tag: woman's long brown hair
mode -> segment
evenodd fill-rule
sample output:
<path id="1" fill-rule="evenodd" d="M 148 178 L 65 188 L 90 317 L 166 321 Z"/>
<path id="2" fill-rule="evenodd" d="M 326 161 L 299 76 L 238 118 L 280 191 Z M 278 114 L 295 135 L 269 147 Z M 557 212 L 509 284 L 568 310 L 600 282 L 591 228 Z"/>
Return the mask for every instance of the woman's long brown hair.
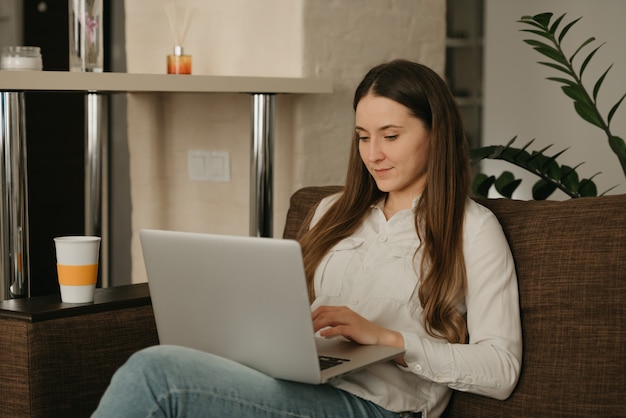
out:
<path id="1" fill-rule="evenodd" d="M 418 294 L 424 313 L 425 330 L 431 335 L 455 343 L 465 343 L 467 339 L 467 327 L 465 318 L 458 309 L 466 290 L 466 275 L 463 251 L 463 224 L 470 179 L 468 148 L 458 107 L 444 81 L 428 67 L 407 60 L 396 60 L 372 68 L 356 89 L 353 105 L 355 111 L 360 99 L 369 93 L 394 100 L 408 108 L 412 115 L 423 121 L 430 133 L 430 154 L 428 160 L 426 185 L 415 211 L 415 227 L 423 254 L 419 272 L 421 277 Z M 313 276 L 321 260 L 336 243 L 354 233 L 373 204 L 385 197 L 386 193 L 380 191 L 360 158 L 357 138 L 353 136 L 344 191 L 337 201 L 315 225 L 300 238 L 310 297 L 314 299 Z"/>

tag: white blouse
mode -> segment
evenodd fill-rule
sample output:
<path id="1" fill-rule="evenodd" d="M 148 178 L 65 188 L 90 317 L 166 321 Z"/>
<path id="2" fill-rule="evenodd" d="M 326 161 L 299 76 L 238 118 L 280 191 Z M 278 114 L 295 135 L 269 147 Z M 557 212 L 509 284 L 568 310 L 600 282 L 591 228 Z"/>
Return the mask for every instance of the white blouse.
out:
<path id="1" fill-rule="evenodd" d="M 469 344 L 454 344 L 429 336 L 423 327 L 422 310 L 417 294 L 421 254 L 414 255 L 419 243 L 415 229 L 413 210 L 400 211 L 387 221 L 382 211 L 383 202 L 375 205 L 360 227 L 352 236 L 341 241 L 323 258 L 316 271 L 314 281 L 316 296 L 312 309 L 322 305 L 347 306 L 365 318 L 384 327 L 401 332 L 404 338 L 406 368 L 389 361 L 332 381 L 332 385 L 378 404 L 391 411 L 421 411 L 424 417 L 437 417 L 444 411 L 450 396 L 450 388 L 505 400 L 515 387 L 521 369 L 522 341 L 517 280 L 513 259 L 501 226 L 493 213 L 472 200 L 467 200 L 463 244 L 467 276 L 467 291 L 463 308 L 467 315 Z M 322 200 L 312 220 L 313 226 L 339 196 L 335 195 Z"/>

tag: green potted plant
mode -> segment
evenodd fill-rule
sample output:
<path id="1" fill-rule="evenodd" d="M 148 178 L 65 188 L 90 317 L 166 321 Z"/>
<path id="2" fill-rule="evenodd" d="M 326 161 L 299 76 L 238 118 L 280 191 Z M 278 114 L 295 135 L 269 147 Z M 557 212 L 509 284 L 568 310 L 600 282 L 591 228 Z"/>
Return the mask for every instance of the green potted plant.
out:
<path id="1" fill-rule="evenodd" d="M 522 30 L 535 35 L 539 39 L 526 39 L 525 43 L 550 60 L 538 62 L 563 74 L 559 77 L 551 77 L 547 79 L 560 83 L 563 92 L 573 100 L 575 110 L 582 119 L 602 130 L 607 137 L 609 146 L 618 159 L 626 179 L 626 144 L 622 138 L 613 134 L 611 130 L 611 122 L 626 95 L 625 93 L 612 107 L 605 118 L 598 109 L 596 100 L 604 80 L 612 66 L 609 66 L 594 84 L 590 94 L 583 84 L 583 77 L 585 70 L 602 44 L 593 49 L 578 65 L 574 64 L 575 59 L 585 48 L 595 41 L 594 37 L 589 38 L 584 42 L 568 57 L 562 47 L 562 41 L 569 31 L 581 18 L 572 21 L 558 30 L 566 14 L 553 20 L 553 13 L 543 13 L 533 16 L 523 16 L 518 22 L 531 27 Z M 547 199 L 557 188 L 572 198 L 598 195 L 597 188 L 592 178 L 581 178 L 576 171 L 580 164 L 575 166 L 561 165 L 557 160 L 567 150 L 561 150 L 552 155 L 546 154 L 551 145 L 538 151 L 528 151 L 534 140 L 529 141 L 521 148 L 514 147 L 516 136 L 505 145 L 486 146 L 470 150 L 470 155 L 473 166 L 486 159 L 503 160 L 534 174 L 540 178 L 532 187 L 533 198 L 537 200 Z M 476 196 L 487 196 L 493 186 L 500 195 L 510 198 L 521 182 L 508 170 L 497 176 L 488 176 L 482 173 L 475 176 L 472 186 L 473 192 Z"/>

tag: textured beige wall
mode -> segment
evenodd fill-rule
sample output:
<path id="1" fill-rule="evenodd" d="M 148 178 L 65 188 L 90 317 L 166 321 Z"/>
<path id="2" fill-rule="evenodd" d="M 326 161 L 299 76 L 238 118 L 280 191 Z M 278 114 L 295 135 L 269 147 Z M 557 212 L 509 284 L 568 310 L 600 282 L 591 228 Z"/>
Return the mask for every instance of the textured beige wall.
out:
<path id="1" fill-rule="evenodd" d="M 334 94 L 303 96 L 277 96 L 274 235 L 281 235 L 290 194 L 304 185 L 337 184 L 343 182 L 347 152 L 353 124 L 352 97 L 355 86 L 368 68 L 377 63 L 399 57 L 421 61 L 442 73 L 445 59 L 445 0 L 234 0 L 224 1 L 176 0 L 177 4 L 194 8 L 194 15 L 184 47 L 193 57 L 193 74 L 221 74 L 263 76 L 325 77 L 333 81 Z M 137 232 L 145 227 L 244 235 L 248 234 L 249 204 L 250 98 L 244 94 L 185 94 L 165 95 L 135 94 L 129 96 L 128 112 L 132 213 L 132 281 L 146 281 Z M 129 72 L 164 73 L 164 61 L 173 44 L 160 0 L 134 0 L 126 2 L 127 61 Z M 231 158 L 231 183 L 193 182 L 187 180 L 187 152 L 194 149 L 229 151 Z"/>

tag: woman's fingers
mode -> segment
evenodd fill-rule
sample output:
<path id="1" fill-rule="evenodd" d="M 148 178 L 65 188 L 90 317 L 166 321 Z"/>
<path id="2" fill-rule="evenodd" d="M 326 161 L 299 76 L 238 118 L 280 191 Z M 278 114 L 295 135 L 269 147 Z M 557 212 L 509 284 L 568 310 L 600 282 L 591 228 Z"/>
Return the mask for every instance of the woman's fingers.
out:
<path id="1" fill-rule="evenodd" d="M 380 332 L 383 328 L 367 320 L 350 309 L 344 306 L 321 306 L 312 313 L 314 328 L 315 332 L 320 331 L 320 335 L 326 337 L 342 336 L 346 338 L 362 344 L 377 344 Z"/>

